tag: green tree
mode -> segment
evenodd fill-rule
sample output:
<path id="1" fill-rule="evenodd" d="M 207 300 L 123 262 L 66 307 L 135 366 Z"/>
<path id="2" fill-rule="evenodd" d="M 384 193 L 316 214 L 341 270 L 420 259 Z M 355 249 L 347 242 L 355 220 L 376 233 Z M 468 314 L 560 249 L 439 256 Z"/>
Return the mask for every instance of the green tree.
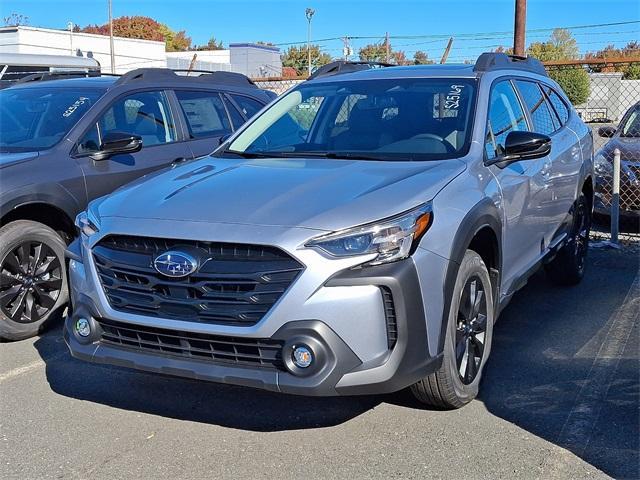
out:
<path id="1" fill-rule="evenodd" d="M 575 105 L 579 105 L 583 103 L 588 99 L 590 91 L 590 80 L 588 74 L 581 66 L 569 68 L 563 67 L 549 69 L 549 76 L 555 80 L 562 88 L 571 102 Z"/>
<path id="2" fill-rule="evenodd" d="M 617 58 L 624 59 L 629 57 L 634 58 L 640 57 L 640 42 L 636 41 L 630 41 L 622 48 L 617 48 L 612 44 L 607 46 L 603 49 L 585 54 L 585 59 L 598 59 Z M 634 63 L 626 63 L 600 66 L 596 65 L 592 66 L 592 70 L 596 72 L 622 72 L 626 80 L 640 79 L 640 63 L 636 62 Z"/>
<path id="3" fill-rule="evenodd" d="M 359 57 L 361 61 L 378 62 L 386 62 L 386 47 L 384 43 L 378 43 L 376 44 L 369 44 L 363 47 L 359 51 Z"/>
<path id="4" fill-rule="evenodd" d="M 413 59 L 413 64 L 417 65 L 435 64 L 434 60 L 428 58 L 428 54 L 423 51 L 420 51 L 420 50 L 415 52 Z"/>
<path id="5" fill-rule="evenodd" d="M 563 29 L 554 29 L 548 41 L 544 42 L 535 42 L 530 45 L 527 50 L 527 54 L 542 61 L 567 60 L 579 58 L 579 49 L 576 41 L 569 30 Z"/>
<path id="6" fill-rule="evenodd" d="M 291 67 L 299 71 L 306 71 L 308 64 L 308 54 L 306 45 L 299 46 L 292 46 L 281 56 L 283 67 Z M 331 62 L 332 59 L 330 55 L 321 51 L 320 46 L 311 44 L 310 47 L 312 68 L 321 66 Z"/>

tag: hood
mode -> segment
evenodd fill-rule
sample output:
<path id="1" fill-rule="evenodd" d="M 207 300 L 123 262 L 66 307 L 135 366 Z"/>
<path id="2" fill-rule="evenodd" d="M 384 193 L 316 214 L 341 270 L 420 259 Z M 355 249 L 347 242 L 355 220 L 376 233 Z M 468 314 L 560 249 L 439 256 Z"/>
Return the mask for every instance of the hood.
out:
<path id="1" fill-rule="evenodd" d="M 92 206 L 99 216 L 177 220 L 202 222 L 300 227 L 322 230 L 335 230 L 381 219 L 405 211 L 431 199 L 449 182 L 465 170 L 465 163 L 459 160 L 419 162 L 388 162 L 312 159 L 271 159 L 243 160 L 210 158 L 188 163 L 122 189 Z"/>
<path id="2" fill-rule="evenodd" d="M 0 153 L 0 169 L 14 164 L 19 163 L 33 159 L 39 156 L 39 154 L 36 150 L 32 152 L 8 153 Z"/>
<path id="3" fill-rule="evenodd" d="M 621 160 L 634 161 L 640 161 L 640 138 L 636 137 L 628 137 L 614 136 L 600 149 L 598 153 L 602 153 L 605 158 L 613 160 L 614 151 L 617 147 L 621 153 Z"/>

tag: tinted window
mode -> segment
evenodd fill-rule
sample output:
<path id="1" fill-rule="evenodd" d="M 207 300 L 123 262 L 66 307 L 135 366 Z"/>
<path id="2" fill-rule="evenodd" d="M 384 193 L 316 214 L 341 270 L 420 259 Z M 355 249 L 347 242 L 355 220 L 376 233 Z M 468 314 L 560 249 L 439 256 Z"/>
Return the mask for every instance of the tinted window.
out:
<path id="1" fill-rule="evenodd" d="M 97 127 L 97 125 L 93 125 L 91 129 L 85 134 L 78 144 L 77 151 L 78 154 L 87 154 L 96 152 L 100 150 L 100 136 Z"/>
<path id="2" fill-rule="evenodd" d="M 491 93 L 489 108 L 487 131 L 487 136 L 485 144 L 486 153 L 488 158 L 492 158 L 505 153 L 505 141 L 508 134 L 513 131 L 524 131 L 528 130 L 524 113 L 512 85 L 510 81 L 503 81 L 495 85 Z"/>
<path id="3" fill-rule="evenodd" d="M 556 113 L 559 118 L 561 125 L 565 125 L 568 120 L 569 115 L 569 111 L 567 106 L 557 93 L 549 87 L 544 86 L 543 88 L 546 94 Z"/>
<path id="4" fill-rule="evenodd" d="M 176 140 L 175 128 L 168 102 L 164 92 L 156 91 L 154 92 L 141 92 L 133 94 L 115 101 L 113 105 L 106 111 L 98 122 L 99 132 L 102 137 L 111 132 L 122 132 L 140 136 L 143 141 L 143 147 L 172 142 Z M 87 138 L 83 138 L 79 144 L 87 146 Z M 92 136 L 93 132 L 89 131 L 87 135 Z"/>
<path id="5" fill-rule="evenodd" d="M 175 92 L 187 121 L 189 131 L 191 138 L 196 138 L 229 134 L 232 130 L 231 125 L 222 101 L 219 94 L 214 92 L 177 91 Z"/>
<path id="6" fill-rule="evenodd" d="M 229 100 L 225 98 L 224 103 L 231 118 L 232 123 L 234 129 L 238 129 L 242 125 L 244 124 L 245 120 L 235 106 Z"/>
<path id="7" fill-rule="evenodd" d="M 258 115 L 228 149 L 240 152 L 265 153 L 274 156 L 292 156 L 299 153 L 308 153 L 318 157 L 325 156 L 348 157 L 353 151 L 360 159 L 387 160 L 424 160 L 454 158 L 459 157 L 469 144 L 475 93 L 475 81 L 466 79 L 421 79 L 402 78 L 381 80 L 374 82 L 350 81 L 320 83 L 316 82 L 305 83 L 278 99 L 262 115 Z"/>
<path id="8" fill-rule="evenodd" d="M 46 149 L 51 147 L 64 138 L 69 131 L 89 109 L 103 94 L 103 90 L 32 87 L 24 88 L 15 87 L 0 91 L 0 151 L 14 152 Z"/>
<path id="9" fill-rule="evenodd" d="M 638 105 L 628 111 L 625 117 L 621 123 L 620 130 L 620 137 L 631 137 L 636 138 L 640 137 L 640 105 Z"/>
<path id="10" fill-rule="evenodd" d="M 246 118 L 250 118 L 258 112 L 264 106 L 259 102 L 246 96 L 238 95 L 230 95 L 238 105 L 246 117 Z"/>
<path id="11" fill-rule="evenodd" d="M 542 134 L 549 135 L 559 128 L 556 118 L 552 114 L 548 105 L 543 96 L 542 92 L 537 83 L 517 80 L 516 83 L 521 94 L 524 102 L 529 111 L 532 118 L 534 131 Z"/>

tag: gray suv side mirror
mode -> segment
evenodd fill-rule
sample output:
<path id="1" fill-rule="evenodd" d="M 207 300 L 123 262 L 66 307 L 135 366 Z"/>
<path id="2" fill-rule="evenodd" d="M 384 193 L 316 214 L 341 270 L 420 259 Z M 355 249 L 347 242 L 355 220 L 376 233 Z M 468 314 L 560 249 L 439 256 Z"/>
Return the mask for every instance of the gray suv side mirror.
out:
<path id="1" fill-rule="evenodd" d="M 616 132 L 616 128 L 612 126 L 603 126 L 598 129 L 598 133 L 600 137 L 610 138 L 614 136 Z"/>
<path id="2" fill-rule="evenodd" d="M 502 169 L 511 163 L 518 161 L 533 159 L 544 157 L 550 153 L 552 140 L 549 136 L 533 132 L 521 131 L 515 131 L 508 134 L 505 141 L 505 153 L 485 162 L 485 165 L 495 165 Z"/>
<path id="3" fill-rule="evenodd" d="M 109 132 L 104 138 L 101 144 L 100 151 L 94 153 L 89 157 L 97 161 L 105 160 L 114 155 L 124 153 L 133 153 L 139 151 L 142 147 L 142 138 L 137 135 L 121 132 Z"/>

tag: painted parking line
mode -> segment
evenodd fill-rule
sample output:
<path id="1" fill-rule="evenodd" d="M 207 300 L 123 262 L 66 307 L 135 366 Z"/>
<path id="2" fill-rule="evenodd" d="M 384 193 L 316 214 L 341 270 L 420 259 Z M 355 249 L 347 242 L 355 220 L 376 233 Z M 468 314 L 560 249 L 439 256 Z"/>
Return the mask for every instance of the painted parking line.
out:
<path id="1" fill-rule="evenodd" d="M 621 306 L 612 316 L 609 321 L 610 327 L 593 361 L 588 374 L 565 423 L 559 435 L 557 444 L 570 450 L 578 456 L 582 456 L 590 441 L 594 428 L 597 423 L 611 384 L 614 379 L 619 363 L 629 339 L 634 323 L 638 321 L 640 314 L 640 273 L 634 280 Z"/>
<path id="2" fill-rule="evenodd" d="M 36 360 L 26 365 L 20 366 L 6 372 L 0 375 L 0 383 L 7 381 L 20 376 L 25 375 L 46 366 L 46 363 L 59 358 L 67 354 L 66 352 L 62 352 L 55 355 L 49 356 L 46 360 L 40 359 Z"/>

